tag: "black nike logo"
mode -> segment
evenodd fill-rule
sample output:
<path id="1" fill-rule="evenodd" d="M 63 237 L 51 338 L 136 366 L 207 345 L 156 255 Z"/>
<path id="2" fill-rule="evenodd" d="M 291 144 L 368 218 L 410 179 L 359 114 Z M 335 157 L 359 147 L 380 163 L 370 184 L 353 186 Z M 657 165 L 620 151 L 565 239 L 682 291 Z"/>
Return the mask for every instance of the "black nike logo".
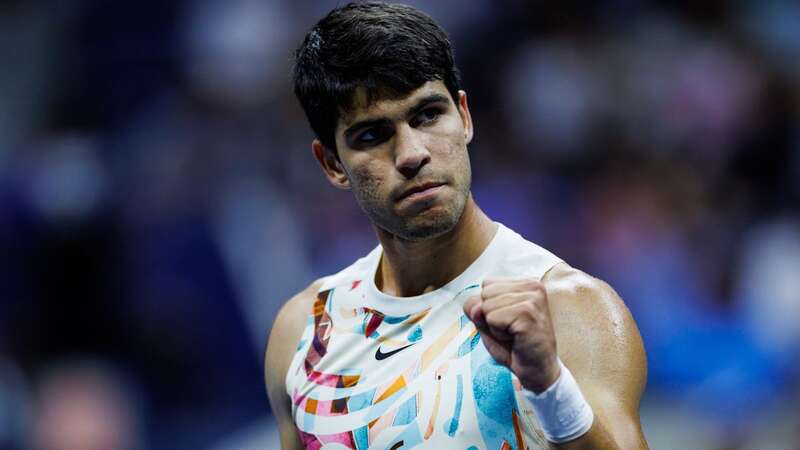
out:
<path id="1" fill-rule="evenodd" d="M 409 347 L 414 345 L 414 343 L 413 343 L 385 353 L 384 354 L 381 350 L 380 345 L 378 348 L 376 352 L 375 357 L 377 360 L 382 360 L 392 356 L 393 355 Z"/>

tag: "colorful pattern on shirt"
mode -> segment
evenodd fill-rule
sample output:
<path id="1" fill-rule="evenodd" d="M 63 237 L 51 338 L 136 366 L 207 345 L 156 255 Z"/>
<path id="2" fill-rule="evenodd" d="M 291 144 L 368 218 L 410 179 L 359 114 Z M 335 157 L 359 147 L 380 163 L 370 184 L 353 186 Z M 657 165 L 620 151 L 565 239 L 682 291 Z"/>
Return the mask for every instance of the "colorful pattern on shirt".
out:
<path id="1" fill-rule="evenodd" d="M 375 291 L 370 290 L 369 271 L 355 271 L 333 283 L 326 283 L 318 294 L 287 378 L 287 388 L 291 397 L 295 424 L 305 449 L 419 449 L 530 450 L 547 448 L 534 413 L 526 404 L 517 378 L 505 367 L 494 361 L 485 348 L 473 323 L 463 314 L 462 307 L 468 297 L 479 294 L 481 278 L 464 285 L 458 291 L 443 289 L 429 296 L 425 308 L 392 316 L 369 301 Z"/>

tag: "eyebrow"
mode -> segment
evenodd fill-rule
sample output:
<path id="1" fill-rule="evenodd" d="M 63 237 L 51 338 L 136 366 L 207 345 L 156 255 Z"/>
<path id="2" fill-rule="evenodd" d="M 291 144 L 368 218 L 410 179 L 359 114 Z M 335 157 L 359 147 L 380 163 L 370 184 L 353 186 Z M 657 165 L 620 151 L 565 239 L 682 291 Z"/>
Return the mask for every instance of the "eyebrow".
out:
<path id="1" fill-rule="evenodd" d="M 438 103 L 442 102 L 449 103 L 449 97 L 439 93 L 434 93 L 421 98 L 405 112 L 404 117 L 413 117 L 426 107 L 433 103 Z M 392 121 L 387 117 L 380 117 L 357 122 L 348 127 L 344 132 L 344 136 L 347 138 L 356 132 L 362 129 L 378 125 L 383 125 Z"/>

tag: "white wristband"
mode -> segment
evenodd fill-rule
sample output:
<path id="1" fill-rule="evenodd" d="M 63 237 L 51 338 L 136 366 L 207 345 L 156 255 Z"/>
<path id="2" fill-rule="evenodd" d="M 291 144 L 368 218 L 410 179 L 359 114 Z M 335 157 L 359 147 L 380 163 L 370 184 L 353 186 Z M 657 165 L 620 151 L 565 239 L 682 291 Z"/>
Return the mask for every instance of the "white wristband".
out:
<path id="1" fill-rule="evenodd" d="M 571 373 L 559 358 L 560 376 L 553 384 L 540 394 L 523 389 L 524 394 L 536 413 L 543 430 L 546 439 L 553 443 L 561 443 L 571 441 L 585 434 L 592 426 L 594 415 L 590 405 L 586 401 L 577 383 Z"/>

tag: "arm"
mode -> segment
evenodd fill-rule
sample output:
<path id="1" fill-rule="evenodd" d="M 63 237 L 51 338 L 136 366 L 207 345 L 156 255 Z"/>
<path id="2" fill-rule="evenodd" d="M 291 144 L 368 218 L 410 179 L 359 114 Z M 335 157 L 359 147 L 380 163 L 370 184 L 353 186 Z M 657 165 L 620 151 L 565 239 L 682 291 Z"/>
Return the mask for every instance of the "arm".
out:
<path id="1" fill-rule="evenodd" d="M 300 440 L 292 418 L 291 401 L 286 391 L 286 376 L 296 348 L 303 331 L 307 316 L 311 313 L 313 301 L 322 280 L 318 280 L 288 301 L 280 310 L 275 320 L 269 337 L 265 355 L 264 369 L 267 392 L 272 410 L 276 418 L 279 429 L 281 446 L 283 450 L 304 450 Z"/>
<path id="2" fill-rule="evenodd" d="M 642 342 L 635 324 L 624 304 L 608 285 L 564 264 L 559 264 L 544 276 L 541 282 L 534 280 L 485 280 L 481 296 L 468 299 L 464 310 L 481 331 L 481 338 L 490 354 L 514 373 L 527 390 L 539 393 L 552 386 L 561 374 L 558 362 L 559 357 L 572 373 L 594 414 L 594 419 L 588 431 L 571 441 L 559 444 L 550 443 L 552 449 L 636 449 L 647 448 L 639 422 L 638 408 L 646 377 L 646 365 Z"/>
<path id="3" fill-rule="evenodd" d="M 560 358 L 573 374 L 586 399 L 593 409 L 595 418 L 591 429 L 585 435 L 571 442 L 551 447 L 558 449 L 646 449 L 647 445 L 642 431 L 638 412 L 639 404 L 646 382 L 646 356 L 639 331 L 627 308 L 619 297 L 609 285 L 561 263 L 547 273 L 542 281 L 545 285 Z"/>

